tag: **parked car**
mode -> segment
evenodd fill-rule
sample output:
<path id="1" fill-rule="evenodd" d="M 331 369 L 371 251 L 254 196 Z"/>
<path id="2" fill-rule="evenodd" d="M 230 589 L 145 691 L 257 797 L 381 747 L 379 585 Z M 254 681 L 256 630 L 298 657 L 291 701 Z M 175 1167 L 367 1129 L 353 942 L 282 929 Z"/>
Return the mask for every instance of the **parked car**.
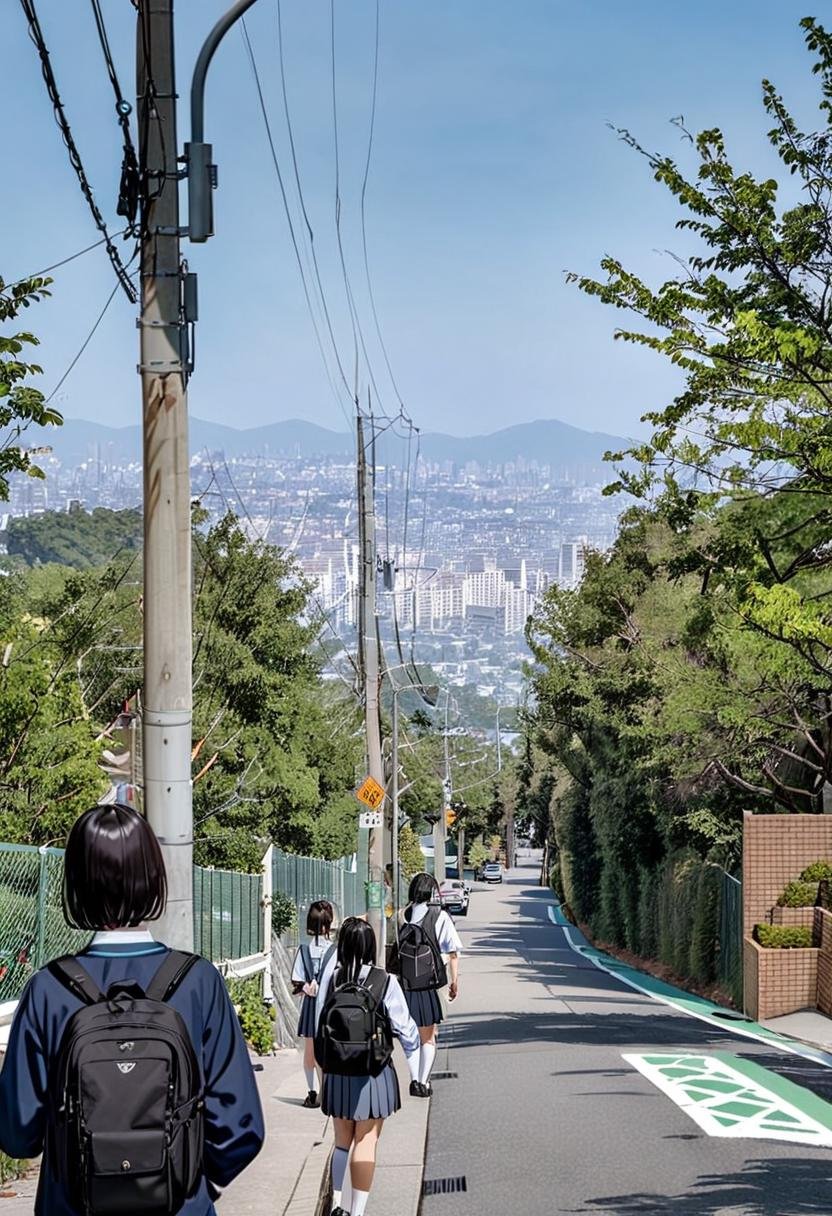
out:
<path id="1" fill-rule="evenodd" d="M 440 886 L 440 897 L 442 906 L 446 911 L 462 916 L 467 916 L 470 898 L 469 893 L 463 880 L 455 879 L 446 879 Z"/>
<path id="2" fill-rule="evenodd" d="M 503 874 L 501 865 L 497 862 L 489 862 L 484 865 L 482 873 L 483 880 L 488 883 L 502 883 Z"/>

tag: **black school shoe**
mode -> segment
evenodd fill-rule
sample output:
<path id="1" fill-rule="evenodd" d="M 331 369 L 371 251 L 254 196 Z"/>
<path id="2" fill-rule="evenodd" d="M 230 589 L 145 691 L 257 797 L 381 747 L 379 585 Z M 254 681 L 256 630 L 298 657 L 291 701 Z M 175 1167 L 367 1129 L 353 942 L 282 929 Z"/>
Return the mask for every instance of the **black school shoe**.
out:
<path id="1" fill-rule="evenodd" d="M 423 1098 L 427 1096 L 426 1088 L 418 1081 L 411 1081 L 409 1090 L 410 1096 L 414 1097 Z"/>
<path id="2" fill-rule="evenodd" d="M 344 1209 L 339 1207 L 335 1209 L 331 1212 L 330 1216 L 349 1216 L 349 1213 Z"/>
<path id="3" fill-rule="evenodd" d="M 427 1097 L 433 1097 L 433 1090 L 432 1085 L 429 1081 L 428 1083 L 422 1083 L 422 1088 L 423 1092 L 422 1096 Z"/>
<path id="4" fill-rule="evenodd" d="M 310 1090 L 302 1104 L 306 1108 L 316 1108 L 320 1107 L 320 1099 L 317 1091 Z"/>

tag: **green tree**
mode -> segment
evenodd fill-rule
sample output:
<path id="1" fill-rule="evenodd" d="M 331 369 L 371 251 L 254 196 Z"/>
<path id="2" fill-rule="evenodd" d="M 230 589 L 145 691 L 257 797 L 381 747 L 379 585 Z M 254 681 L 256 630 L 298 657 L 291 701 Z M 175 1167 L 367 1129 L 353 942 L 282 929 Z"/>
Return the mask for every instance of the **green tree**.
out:
<path id="1" fill-rule="evenodd" d="M 399 831 L 399 855 L 404 875 L 407 879 L 424 870 L 425 862 L 418 837 L 413 829 L 409 824 L 405 824 Z"/>
<path id="2" fill-rule="evenodd" d="M 43 393 L 28 383 L 31 378 L 42 373 L 41 367 L 22 358 L 26 348 L 38 345 L 38 339 L 29 330 L 19 330 L 9 334 L 0 333 L 0 501 L 7 500 L 9 495 L 9 474 L 23 473 L 33 477 L 43 477 L 43 471 L 31 460 L 31 455 L 20 439 L 30 426 L 48 426 L 61 425 L 63 416 L 46 402 Z M 0 328 L 17 320 L 20 311 L 47 297 L 51 280 L 44 278 L 32 278 L 8 285 L 0 277 Z"/>

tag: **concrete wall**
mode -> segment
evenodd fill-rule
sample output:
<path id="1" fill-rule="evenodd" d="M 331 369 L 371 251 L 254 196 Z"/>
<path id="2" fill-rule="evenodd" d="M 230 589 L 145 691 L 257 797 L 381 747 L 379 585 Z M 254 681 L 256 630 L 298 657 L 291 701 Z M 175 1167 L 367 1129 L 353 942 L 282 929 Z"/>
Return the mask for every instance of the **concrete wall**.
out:
<path id="1" fill-rule="evenodd" d="M 756 815 L 745 813 L 743 829 L 743 908 L 744 936 L 749 938 L 755 924 L 769 921 L 772 909 L 787 882 L 797 877 L 810 862 L 820 859 L 832 859 L 832 815 L 792 815 L 788 814 Z"/>

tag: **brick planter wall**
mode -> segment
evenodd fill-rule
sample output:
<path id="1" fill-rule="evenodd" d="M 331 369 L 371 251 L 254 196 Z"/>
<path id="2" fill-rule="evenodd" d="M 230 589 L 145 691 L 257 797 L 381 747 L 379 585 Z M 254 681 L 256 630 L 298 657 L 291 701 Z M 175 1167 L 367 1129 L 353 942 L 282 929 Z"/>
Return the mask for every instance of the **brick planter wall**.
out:
<path id="1" fill-rule="evenodd" d="M 746 1012 L 752 1019 L 761 1020 L 777 1017 L 806 1008 L 815 1008 L 817 1004 L 820 948 L 780 949 L 764 949 L 749 937 L 744 943 L 744 968 Z"/>
<path id="2" fill-rule="evenodd" d="M 770 921 L 773 925 L 802 926 L 813 928 L 815 921 L 815 906 L 797 908 L 781 907 L 776 906 L 771 910 Z"/>
<path id="3" fill-rule="evenodd" d="M 799 815 L 785 814 L 757 815 L 745 813 L 743 828 L 743 909 L 744 937 L 750 937 L 755 924 L 768 921 L 773 907 L 788 881 L 796 878 L 808 864 L 819 859 L 832 859 L 832 815 Z"/>
<path id="4" fill-rule="evenodd" d="M 818 989 L 817 1004 L 820 1011 L 828 1016 L 832 1016 L 832 913 L 820 908 L 815 908 L 815 938 L 819 945 L 818 972 Z"/>

